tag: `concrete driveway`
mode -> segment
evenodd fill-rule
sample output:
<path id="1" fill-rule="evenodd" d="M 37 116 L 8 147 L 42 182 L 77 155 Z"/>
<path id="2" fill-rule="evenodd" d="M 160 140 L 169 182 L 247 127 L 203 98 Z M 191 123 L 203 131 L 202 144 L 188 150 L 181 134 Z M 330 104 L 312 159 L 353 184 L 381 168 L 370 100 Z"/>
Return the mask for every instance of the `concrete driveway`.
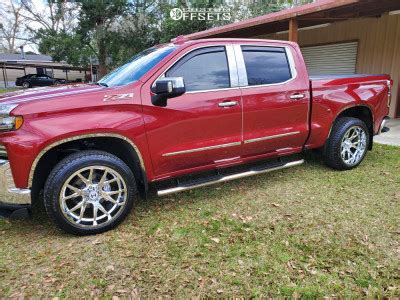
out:
<path id="1" fill-rule="evenodd" d="M 374 137 L 374 142 L 382 144 L 400 146 L 400 118 L 396 118 L 398 119 L 393 119 L 389 120 L 386 126 L 390 128 L 390 132 L 383 133 Z"/>

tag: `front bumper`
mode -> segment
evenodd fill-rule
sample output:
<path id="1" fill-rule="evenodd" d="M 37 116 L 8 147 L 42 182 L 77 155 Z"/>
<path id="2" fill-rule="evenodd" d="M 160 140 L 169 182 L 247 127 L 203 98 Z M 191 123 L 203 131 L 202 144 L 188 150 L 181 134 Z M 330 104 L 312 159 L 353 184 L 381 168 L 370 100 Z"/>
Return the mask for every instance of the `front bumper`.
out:
<path id="1" fill-rule="evenodd" d="M 0 159 L 0 208 L 5 207 L 25 207 L 31 205 L 31 193 L 30 189 L 22 189 L 16 188 L 14 182 L 9 162 L 10 161 L 6 160 Z"/>

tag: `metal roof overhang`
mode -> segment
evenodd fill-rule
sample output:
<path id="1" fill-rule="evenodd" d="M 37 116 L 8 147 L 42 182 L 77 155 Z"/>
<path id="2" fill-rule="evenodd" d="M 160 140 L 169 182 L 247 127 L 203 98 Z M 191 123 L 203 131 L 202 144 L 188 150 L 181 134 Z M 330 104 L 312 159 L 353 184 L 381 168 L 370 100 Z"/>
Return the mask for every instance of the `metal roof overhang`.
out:
<path id="1" fill-rule="evenodd" d="M 0 68 L 24 70 L 24 68 L 26 68 L 30 67 L 35 68 L 39 67 L 51 69 L 65 70 L 84 71 L 90 71 L 90 67 L 84 68 L 86 67 L 78 67 L 51 62 L 29 61 L 20 62 L 10 61 L 0 61 Z"/>
<path id="2" fill-rule="evenodd" d="M 400 9 L 400 0 L 320 0 L 313 3 L 304 5 L 289 9 L 230 24 L 191 34 L 184 36 L 188 39 L 195 39 L 221 37 L 228 38 L 243 38 L 289 30 L 289 20 L 294 19 L 298 21 L 298 28 L 308 27 L 328 23 L 356 18 L 369 17 L 378 17 L 383 13 Z"/>

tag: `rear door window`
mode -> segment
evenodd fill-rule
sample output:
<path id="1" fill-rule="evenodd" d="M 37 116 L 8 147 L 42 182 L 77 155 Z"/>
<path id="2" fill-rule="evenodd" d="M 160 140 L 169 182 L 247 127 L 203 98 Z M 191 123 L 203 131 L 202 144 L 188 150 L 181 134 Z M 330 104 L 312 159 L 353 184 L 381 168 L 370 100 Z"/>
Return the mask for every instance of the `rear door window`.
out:
<path id="1" fill-rule="evenodd" d="M 290 66 L 285 49 L 280 47 L 271 47 L 249 46 L 241 46 L 247 74 L 248 84 L 250 86 L 281 83 L 287 81 L 292 78 Z"/>

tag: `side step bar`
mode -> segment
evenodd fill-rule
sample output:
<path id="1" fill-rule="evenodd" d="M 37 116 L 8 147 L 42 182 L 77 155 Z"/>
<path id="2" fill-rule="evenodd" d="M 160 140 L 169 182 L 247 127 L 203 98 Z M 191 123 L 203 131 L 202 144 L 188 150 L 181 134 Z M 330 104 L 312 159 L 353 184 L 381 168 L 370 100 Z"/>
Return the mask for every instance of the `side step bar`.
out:
<path id="1" fill-rule="evenodd" d="M 219 177 L 216 179 L 202 182 L 198 182 L 191 184 L 187 184 L 166 189 L 157 191 L 158 196 L 162 196 L 183 191 L 205 186 L 237 179 L 251 176 L 265 173 L 296 166 L 300 165 L 304 163 L 304 159 L 288 162 L 279 166 L 275 167 L 271 167 L 263 169 L 252 169 L 248 171 L 243 172 Z"/>

